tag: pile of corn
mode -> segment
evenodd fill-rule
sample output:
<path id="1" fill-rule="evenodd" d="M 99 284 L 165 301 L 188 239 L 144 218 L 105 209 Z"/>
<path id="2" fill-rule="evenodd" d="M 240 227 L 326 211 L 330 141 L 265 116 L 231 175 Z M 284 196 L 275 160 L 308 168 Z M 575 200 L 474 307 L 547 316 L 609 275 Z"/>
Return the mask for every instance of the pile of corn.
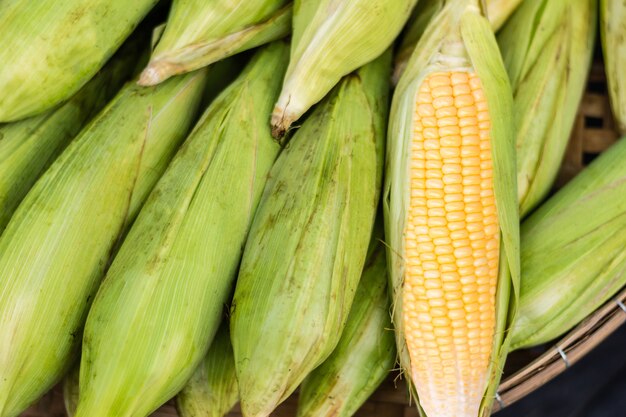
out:
<path id="1" fill-rule="evenodd" d="M 51 7 L 38 1 L 0 1 L 0 275 L 0 417 L 16 417 L 62 380 L 68 414 L 79 417 L 145 417 L 173 398 L 182 417 L 223 416 L 239 401 L 244 417 L 267 417 L 292 393 L 299 389 L 298 417 L 352 416 L 392 370 L 400 368 L 421 415 L 428 417 L 479 417 L 489 415 L 508 351 L 549 342 L 574 326 L 626 285 L 626 140 L 619 141 L 560 191 L 550 195 L 583 93 L 599 24 L 612 108 L 619 128 L 626 134 L 626 4 L 609 0 L 178 0 L 171 1 L 68 0 Z"/>

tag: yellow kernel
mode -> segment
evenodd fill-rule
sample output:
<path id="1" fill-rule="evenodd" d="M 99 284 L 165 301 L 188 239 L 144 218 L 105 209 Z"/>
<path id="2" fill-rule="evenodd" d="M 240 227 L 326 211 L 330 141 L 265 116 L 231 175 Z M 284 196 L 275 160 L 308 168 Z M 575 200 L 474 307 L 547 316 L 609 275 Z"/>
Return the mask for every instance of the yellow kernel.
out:
<path id="1" fill-rule="evenodd" d="M 449 227 L 450 227 L 452 223 L 463 222 L 463 224 L 466 217 L 466 216 L 464 211 L 452 211 L 446 213 L 446 217 L 449 222 L 450 222 Z"/>
<path id="2" fill-rule="evenodd" d="M 427 191 L 426 189 L 425 197 L 429 199 L 443 199 L 445 194 L 443 190 L 441 189 L 428 189 Z"/>
<path id="3" fill-rule="evenodd" d="M 417 96 L 416 101 L 419 104 L 431 104 L 432 102 L 432 97 L 430 93 L 430 91 L 420 91 Z"/>
<path id="4" fill-rule="evenodd" d="M 475 135 L 479 135 L 480 132 L 477 125 L 471 125 L 469 126 L 465 126 L 461 128 L 460 129 L 460 134 L 463 136 Z"/>
<path id="5" fill-rule="evenodd" d="M 441 157 L 446 158 L 450 158 L 459 156 L 461 153 L 461 151 L 459 147 L 442 147 L 440 150 Z"/>
<path id="6" fill-rule="evenodd" d="M 438 139 L 439 136 L 438 129 L 433 127 L 434 128 L 425 128 L 423 132 L 423 138 L 426 139 Z"/>
<path id="7" fill-rule="evenodd" d="M 461 150 L 461 156 L 464 157 L 469 157 L 482 154 L 479 146 L 465 146 L 465 143 Z"/>
<path id="8" fill-rule="evenodd" d="M 452 135 L 454 136 L 449 136 L 441 137 L 440 142 L 441 146 L 446 147 L 460 147 L 462 142 L 461 136 L 457 135 Z"/>
<path id="9" fill-rule="evenodd" d="M 460 117 L 458 124 L 460 128 L 471 126 L 478 126 L 478 120 L 474 117 L 462 117 L 461 119 Z M 476 134 L 476 138 L 478 139 L 478 143 L 480 140 Z"/>
<path id="10" fill-rule="evenodd" d="M 458 115 L 457 114 L 457 108 L 453 106 L 449 106 L 451 107 L 446 107 L 439 109 L 436 110 L 435 115 L 438 118 L 450 117 Z"/>
<path id="11" fill-rule="evenodd" d="M 439 160 L 442 158 L 439 150 L 426 150 L 425 153 L 426 159 L 432 159 Z"/>
<path id="12" fill-rule="evenodd" d="M 463 211 L 464 209 L 464 203 L 462 202 L 452 202 L 450 203 L 445 203 L 445 209 L 449 212 L 454 212 Z M 445 176 L 444 178 L 444 183 L 445 181 Z"/>
<path id="13" fill-rule="evenodd" d="M 457 124 L 452 126 L 448 126 L 440 127 L 439 130 L 439 134 L 441 137 L 450 136 L 457 136 L 460 134 L 460 130 Z"/>
<path id="14" fill-rule="evenodd" d="M 429 169 L 434 169 L 441 170 L 443 166 L 443 161 L 439 160 L 427 160 L 429 161 L 425 161 L 425 167 Z"/>
<path id="15" fill-rule="evenodd" d="M 454 248 L 450 245 L 442 245 L 440 246 L 436 246 L 435 249 L 435 255 L 441 255 L 450 254 L 454 253 Z"/>
<path id="16" fill-rule="evenodd" d="M 463 229 L 465 229 L 467 226 L 465 221 L 452 221 L 448 224 L 448 228 L 452 231 Z"/>
<path id="17" fill-rule="evenodd" d="M 435 109 L 432 104 L 428 103 L 426 104 L 418 104 L 417 107 L 417 111 L 418 115 L 422 118 L 435 116 Z"/>
<path id="18" fill-rule="evenodd" d="M 463 169 L 461 165 L 455 164 L 451 164 L 445 163 L 441 168 L 443 173 L 446 174 L 459 174 L 461 173 Z"/>
<path id="19" fill-rule="evenodd" d="M 472 104 L 462 107 L 458 108 L 457 112 L 457 116 L 460 118 L 473 117 L 477 116 L 477 111 L 476 107 Z"/>
<path id="20" fill-rule="evenodd" d="M 463 72 L 459 71 L 460 72 L 455 72 L 451 73 L 450 77 L 450 81 L 452 85 L 466 84 L 469 85 L 469 75 L 467 72 Z"/>
<path id="21" fill-rule="evenodd" d="M 421 120 L 423 127 L 423 128 L 432 127 L 437 127 L 437 118 L 435 117 L 425 117 Z"/>
<path id="22" fill-rule="evenodd" d="M 443 198 L 446 203 L 453 202 L 463 201 L 463 196 L 462 192 L 463 190 L 462 185 L 446 185 L 444 188 L 444 192 L 446 193 Z"/>
<path id="23" fill-rule="evenodd" d="M 427 179 L 426 182 L 426 187 L 429 188 L 433 188 L 442 189 L 444 185 L 442 180 L 440 179 Z"/>
<path id="24" fill-rule="evenodd" d="M 473 95 L 469 94 L 465 94 L 463 95 L 459 95 L 455 97 L 454 102 L 455 105 L 459 110 L 459 116 L 461 116 L 460 112 L 461 110 L 460 109 L 462 109 L 470 107 L 474 107 L 475 101 Z"/>
<path id="25" fill-rule="evenodd" d="M 426 172 L 426 178 L 443 178 L 443 173 L 438 169 L 427 169 Z"/>
<path id="26" fill-rule="evenodd" d="M 446 215 L 446 212 L 444 208 L 442 207 L 438 207 L 436 208 L 432 208 L 428 209 L 428 216 L 437 217 L 442 217 Z"/>
<path id="27" fill-rule="evenodd" d="M 434 108 L 437 109 L 454 106 L 455 102 L 454 98 L 450 95 L 451 96 L 438 97 L 433 99 L 432 103 Z"/>
<path id="28" fill-rule="evenodd" d="M 445 205 L 443 199 L 427 199 L 429 200 L 424 199 L 424 204 L 429 208 L 443 208 Z"/>
<path id="29" fill-rule="evenodd" d="M 430 229 L 429 228 L 429 233 L 430 237 L 435 238 L 449 237 L 450 233 L 448 229 L 444 227 L 434 227 Z"/>
<path id="30" fill-rule="evenodd" d="M 431 75 L 428 79 L 428 85 L 430 88 L 432 90 L 438 87 L 443 86 L 449 86 L 451 85 L 451 81 L 450 77 L 448 73 L 441 73 L 437 74 L 438 73 Z"/>
<path id="31" fill-rule="evenodd" d="M 444 184 L 460 184 L 462 181 L 462 176 L 458 174 L 445 174 L 447 175 L 443 175 L 443 180 Z"/>
<path id="32" fill-rule="evenodd" d="M 451 86 L 449 85 L 442 85 L 434 87 L 431 83 L 431 94 L 435 99 L 441 97 L 448 97 L 453 95 L 453 91 Z"/>
<path id="33" fill-rule="evenodd" d="M 452 116 L 450 117 L 444 117 L 439 119 L 438 121 L 438 125 L 440 128 L 443 127 L 455 126 L 459 125 L 459 120 L 456 116 Z"/>
<path id="34" fill-rule="evenodd" d="M 427 223 L 429 227 L 442 227 L 446 225 L 447 221 L 445 217 L 432 217 L 428 219 Z"/>
<path id="35" fill-rule="evenodd" d="M 442 273 L 447 272 L 456 272 L 457 268 L 455 264 L 454 265 L 455 260 L 454 256 L 449 254 L 443 254 L 445 255 L 440 255 L 437 257 L 438 261 L 440 264 L 440 270 Z"/>

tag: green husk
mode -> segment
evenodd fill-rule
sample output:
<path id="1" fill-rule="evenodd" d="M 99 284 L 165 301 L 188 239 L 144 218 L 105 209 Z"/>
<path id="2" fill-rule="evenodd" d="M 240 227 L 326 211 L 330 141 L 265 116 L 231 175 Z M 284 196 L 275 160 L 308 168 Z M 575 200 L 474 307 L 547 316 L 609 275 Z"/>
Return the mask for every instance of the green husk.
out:
<path id="1" fill-rule="evenodd" d="M 393 319 L 396 331 L 396 342 L 401 366 L 408 375 L 408 381 L 413 394 L 417 395 L 411 380 L 411 363 L 404 336 L 404 326 L 402 316 L 402 293 L 405 270 L 404 257 L 399 254 L 405 253 L 403 234 L 407 220 L 410 199 L 409 172 L 415 101 L 416 94 L 426 76 L 435 71 L 466 70 L 476 72 L 481 80 L 491 116 L 492 158 L 494 162 L 493 180 L 501 235 L 501 254 L 496 299 L 496 325 L 491 363 L 486 391 L 478 415 L 485 416 L 489 414 L 508 350 L 510 339 L 507 329 L 514 317 L 519 293 L 520 268 L 519 263 L 519 216 L 517 206 L 515 172 L 515 150 L 513 138 L 512 96 L 508 80 L 490 24 L 479 12 L 478 1 L 464 0 L 451 0 L 432 21 L 421 38 L 397 87 L 392 103 L 387 154 L 387 169 L 383 202 L 385 211 L 386 235 L 389 244 L 387 253 L 393 299 Z M 419 409 L 424 416 L 424 410 Z"/>
<path id="2" fill-rule="evenodd" d="M 52 4 L 47 2 L 9 0 L 0 2 L 0 46 L 0 89 L 2 96 L 0 103 L 0 123 L 12 121 L 36 115 L 50 109 L 73 95 L 92 78 L 156 3 L 158 0 L 135 0 L 130 7 L 128 1 L 116 0 L 68 0 Z"/>
<path id="3" fill-rule="evenodd" d="M 234 359 L 230 338 L 229 326 L 228 322 L 224 321 L 217 333 L 206 356 L 194 374 L 183 389 L 176 397 L 176 407 L 180 417 L 223 417 L 233 408 L 239 398 Z"/>
<path id="4" fill-rule="evenodd" d="M 240 52 L 287 36 L 291 30 L 292 6 L 285 0 L 175 0 L 164 32 L 154 51 L 151 60 L 139 79 L 139 84 L 147 86 L 157 84 L 174 75 L 185 73 L 208 65 Z"/>
<path id="5" fill-rule="evenodd" d="M 39 116 L 0 126 L 0 201 L 0 235 L 16 208 L 38 178 L 79 132 L 82 127 L 96 114 L 130 77 L 133 63 L 143 46 L 140 39 L 133 39 L 126 44 L 96 76 L 77 93 L 62 105 Z"/>
<path id="6" fill-rule="evenodd" d="M 623 72 L 626 67 L 626 2 L 615 0 L 600 0 L 600 13 L 601 33 L 604 56 L 604 63 L 607 79 L 612 111 L 615 117 L 617 128 L 622 134 L 626 134 L 626 77 Z"/>
<path id="7" fill-rule="evenodd" d="M 292 45 L 290 61 L 280 97 L 271 116 L 274 137 L 282 137 L 291 125 L 320 100 L 339 82 L 341 78 L 377 57 L 390 46 L 406 22 L 417 0 L 357 0 L 340 2 L 336 0 L 294 0 L 294 11 Z"/>
<path id="8" fill-rule="evenodd" d="M 521 216 L 525 216 L 547 196 L 556 177 L 569 140 L 590 67 L 596 32 L 597 0 L 526 0 L 508 22 L 499 35 L 498 40 L 513 88 L 515 109 L 518 176 L 518 194 Z"/>
<path id="9" fill-rule="evenodd" d="M 393 76 L 394 84 L 397 83 L 409 60 L 420 38 L 435 15 L 440 12 L 446 0 L 421 0 L 417 4 L 407 26 L 407 29 L 402 38 L 401 43 L 395 56 L 394 72 Z M 494 31 L 498 31 L 523 0 L 486 0 L 488 9 L 487 16 L 492 25 Z"/>
<path id="10" fill-rule="evenodd" d="M 74 417 L 74 416 L 78 402 L 79 392 L 79 366 L 74 366 L 71 371 L 67 374 L 63 380 L 62 386 L 64 405 L 68 417 Z"/>
<path id="11" fill-rule="evenodd" d="M 74 360 L 79 347 L 81 330 L 93 296 L 105 271 L 111 254 L 126 228 L 132 221 L 149 192 L 163 171 L 190 126 L 205 83 L 205 72 L 175 79 L 159 87 L 146 89 L 128 83 L 113 100 L 79 135 L 52 165 L 29 192 L 12 217 L 0 239 L 0 341 L 0 417 L 14 417 L 60 380 Z"/>
<path id="12" fill-rule="evenodd" d="M 307 376 L 301 387 L 298 404 L 297 417 L 351 417 L 382 382 L 394 366 L 396 357 L 395 342 L 391 323 L 386 270 L 385 249 L 382 243 L 382 225 L 373 235 L 364 269 L 346 325 L 339 342 L 332 354 L 318 367 Z"/>
<path id="13" fill-rule="evenodd" d="M 512 347 L 517 349 L 537 345 L 556 338 L 572 328 L 626 285 L 626 184 L 626 140 L 622 139 L 603 153 L 569 183 L 543 204 L 522 224 L 522 247 L 521 256 L 523 277 L 518 315 L 512 329 Z"/>
<path id="14" fill-rule="evenodd" d="M 267 417 L 302 381 L 306 376 L 332 353 L 344 328 L 365 260 L 378 200 L 381 176 L 391 55 L 389 50 L 383 56 L 344 79 L 314 111 L 294 136 L 273 167 L 246 244 L 231 311 L 231 334 L 243 413 L 248 417 Z"/>
<path id="15" fill-rule="evenodd" d="M 263 190 L 268 172 L 281 148 L 272 138 L 267 120 L 280 87 L 280 73 L 287 67 L 288 49 L 287 44 L 275 43 L 260 51 L 239 78 L 220 95 L 208 109 L 149 197 L 114 260 L 90 310 L 85 327 L 80 374 L 80 394 L 76 417 L 136 417 L 147 416 L 183 388 L 204 357 L 221 321 L 224 305 L 228 302 L 250 224 Z"/>

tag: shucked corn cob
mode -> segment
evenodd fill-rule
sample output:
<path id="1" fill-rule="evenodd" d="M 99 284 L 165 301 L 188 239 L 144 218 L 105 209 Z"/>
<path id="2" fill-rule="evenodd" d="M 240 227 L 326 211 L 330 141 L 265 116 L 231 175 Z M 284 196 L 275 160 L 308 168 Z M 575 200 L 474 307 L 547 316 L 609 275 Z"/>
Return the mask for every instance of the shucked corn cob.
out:
<path id="1" fill-rule="evenodd" d="M 617 126 L 622 134 L 626 134 L 626 77 L 624 74 L 624 68 L 626 68 L 626 4 L 624 1 L 612 0 L 600 0 L 600 15 L 602 42 L 604 54 L 604 61 L 607 77 L 612 110 L 615 117 Z"/>
<path id="2" fill-rule="evenodd" d="M 66 0 L 53 3 L 42 1 L 0 1 L 0 63 L 0 89 L 2 96 L 0 103 L 0 122 L 13 121 L 44 112 L 73 95 L 98 71 L 158 0 L 134 0 L 130 3 L 125 0 Z"/>
<path id="3" fill-rule="evenodd" d="M 396 356 L 395 342 L 391 326 L 385 257 L 385 249 L 382 242 L 382 223 L 373 235 L 364 269 L 346 325 L 339 342 L 332 354 L 318 367 L 309 374 L 302 384 L 298 404 L 298 417 L 351 417 L 387 376 L 395 364 Z"/>
<path id="4" fill-rule="evenodd" d="M 393 315 L 401 364 L 416 392 L 421 409 L 427 417 L 472 417 L 488 415 L 507 350 L 506 326 L 515 307 L 519 276 L 519 238 L 515 180 L 515 162 L 511 112 L 512 98 L 507 78 L 489 22 L 482 16 L 478 1 L 457 0 L 447 2 L 420 40 L 394 95 L 388 142 L 388 168 L 385 187 L 386 235 L 389 243 L 388 260 L 391 274 L 394 305 Z"/>
<path id="5" fill-rule="evenodd" d="M 342 77 L 377 57 L 391 44 L 404 25 L 417 0 L 358 0 L 348 1 L 326 0 L 294 0 L 293 32 L 290 62 L 283 84 L 283 88 L 272 115 L 272 124 L 274 137 L 282 137 L 289 127 L 332 89 Z"/>
<path id="6" fill-rule="evenodd" d="M 80 343 L 81 331 L 91 301 L 106 267 L 111 253 L 126 226 L 133 220 L 136 213 L 182 139 L 193 118 L 205 79 L 205 73 L 195 73 L 171 81 L 156 88 L 144 89 L 128 84 L 99 115 L 85 128 L 34 186 L 17 209 L 0 238 L 0 350 L 0 417 L 16 416 L 60 379 L 72 363 Z"/>
<path id="7" fill-rule="evenodd" d="M 267 120 L 279 91 L 281 76 L 288 62 L 287 44 L 276 43 L 261 51 L 237 80 L 222 93 L 209 108 L 148 199 L 115 258 L 90 310 L 85 327 L 81 362 L 79 402 L 76 417 L 145 417 L 176 394 L 192 375 L 203 358 L 218 328 L 224 307 L 231 293 L 245 239 L 269 171 L 280 149 L 279 144 L 273 140 Z"/>
<path id="8" fill-rule="evenodd" d="M 597 0 L 525 0 L 499 34 L 498 38 L 504 61 L 511 80 L 514 97 L 514 111 L 516 127 L 518 197 L 521 215 L 525 216 L 543 200 L 549 192 L 555 179 L 569 139 L 590 67 L 596 31 Z"/>
<path id="9" fill-rule="evenodd" d="M 386 54 L 344 79 L 316 109 L 294 136 L 272 169 L 245 248 L 232 306 L 231 332 L 242 411 L 248 417 L 267 417 L 302 381 L 309 373 L 329 356 L 337 344 L 348 315 L 364 263 L 378 200 L 382 170 L 383 144 L 389 83 L 390 53 Z"/>
<path id="10" fill-rule="evenodd" d="M 183 73 L 203 67 L 234 54 L 286 36 L 291 29 L 292 6 L 285 0 L 175 0 L 172 5 L 172 10 L 163 34 L 156 47 L 149 63 L 139 79 L 140 85 L 155 85 L 174 75 Z"/>
<path id="11" fill-rule="evenodd" d="M 528 347 L 552 340 L 573 327 L 607 300 L 626 284 L 626 163 L 626 140 L 622 139 L 606 151 L 589 166 L 539 208 L 522 224 L 521 233 L 522 240 L 521 259 L 523 279 L 521 285 L 519 311 L 512 329 L 512 348 Z"/>
<path id="12" fill-rule="evenodd" d="M 65 148 L 86 122 L 98 112 L 130 76 L 133 63 L 139 48 L 144 46 L 139 38 L 130 40 L 122 49 L 90 82 L 64 104 L 39 116 L 0 126 L 0 234 L 15 210 L 28 191 L 43 172 Z"/>
<path id="13" fill-rule="evenodd" d="M 177 396 L 176 407 L 181 417 L 223 417 L 232 409 L 239 399 L 232 347 L 230 339 L 229 324 L 224 320 L 217 333 L 206 356 L 194 374 L 183 389 Z"/>
<path id="14" fill-rule="evenodd" d="M 420 38 L 431 20 L 443 7 L 445 0 L 420 0 L 415 8 L 408 25 L 408 29 L 402 38 L 401 44 L 395 56 L 394 73 L 393 77 L 395 85 L 398 81 L 408 62 Z M 495 32 L 498 31 L 523 0 L 485 0 L 488 8 L 487 15 Z"/>

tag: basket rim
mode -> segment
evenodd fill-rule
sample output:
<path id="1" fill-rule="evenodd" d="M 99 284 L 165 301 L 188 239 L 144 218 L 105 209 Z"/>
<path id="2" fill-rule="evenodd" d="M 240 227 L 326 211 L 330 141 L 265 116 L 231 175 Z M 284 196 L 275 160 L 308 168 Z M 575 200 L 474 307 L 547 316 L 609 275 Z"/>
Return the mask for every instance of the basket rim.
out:
<path id="1" fill-rule="evenodd" d="M 626 285 L 616 295 L 564 336 L 555 344 L 543 354 L 523 368 L 504 380 L 500 385 L 496 393 L 492 414 L 509 406 L 542 386 L 562 373 L 581 359 L 626 322 Z"/>

